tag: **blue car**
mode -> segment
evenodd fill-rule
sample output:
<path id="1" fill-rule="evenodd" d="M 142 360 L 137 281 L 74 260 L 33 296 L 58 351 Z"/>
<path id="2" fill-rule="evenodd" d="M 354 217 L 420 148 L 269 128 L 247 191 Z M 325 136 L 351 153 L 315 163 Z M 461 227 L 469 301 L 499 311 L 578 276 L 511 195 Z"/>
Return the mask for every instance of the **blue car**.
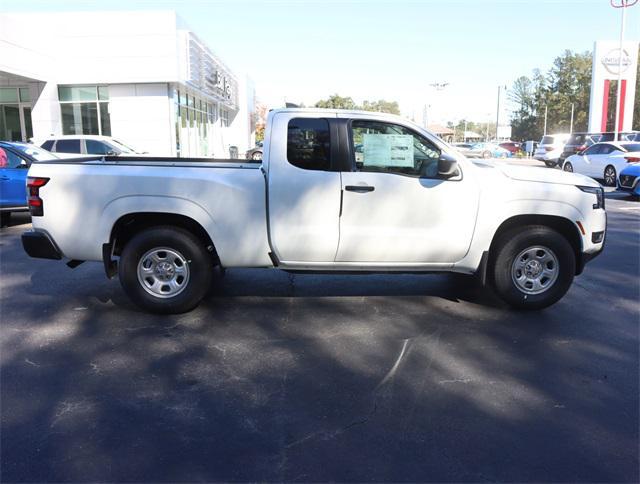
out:
<path id="1" fill-rule="evenodd" d="M 617 186 L 619 191 L 627 192 L 636 197 L 640 197 L 640 162 L 630 164 L 622 170 L 620 172 L 617 182 Z"/>
<path id="2" fill-rule="evenodd" d="M 28 169 L 32 162 L 58 158 L 49 152 L 31 144 L 25 143 L 0 141 L 0 227 L 8 224 L 12 212 L 28 210 L 26 192 L 26 181 Z"/>

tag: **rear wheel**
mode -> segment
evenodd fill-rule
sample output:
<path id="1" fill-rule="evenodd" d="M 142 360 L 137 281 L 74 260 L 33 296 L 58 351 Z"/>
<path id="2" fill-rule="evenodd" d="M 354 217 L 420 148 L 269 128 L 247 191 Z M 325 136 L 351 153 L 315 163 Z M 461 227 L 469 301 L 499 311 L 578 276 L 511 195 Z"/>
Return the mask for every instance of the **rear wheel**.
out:
<path id="1" fill-rule="evenodd" d="M 186 312 L 197 306 L 209 289 L 212 277 L 213 261 L 203 242 L 186 230 L 175 227 L 155 227 L 140 232 L 126 244 L 119 262 L 119 276 L 122 287 L 134 303 L 143 308 L 152 312 L 169 314 Z"/>
<path id="2" fill-rule="evenodd" d="M 571 163 L 569 162 L 565 162 L 565 163 L 563 166 L 563 171 L 569 172 L 573 172 L 573 167 Z"/>
<path id="3" fill-rule="evenodd" d="M 257 151 L 252 154 L 252 160 L 257 161 L 262 160 L 262 152 Z"/>
<path id="4" fill-rule="evenodd" d="M 482 154 L 482 158 L 487 159 L 491 157 L 491 152 L 487 151 L 484 151 Z"/>
<path id="5" fill-rule="evenodd" d="M 616 186 L 616 171 L 614 167 L 610 165 L 609 165 L 605 168 L 604 173 L 604 181 L 606 186 Z"/>
<path id="6" fill-rule="evenodd" d="M 492 256 L 492 276 L 494 288 L 499 296 L 512 307 L 520 309 L 539 309 L 547 307 L 561 299 L 568 290 L 575 274 L 576 261 L 574 251 L 567 239 L 555 230 L 545 226 L 527 226 L 514 229 L 502 235 L 496 245 L 495 252 Z"/>

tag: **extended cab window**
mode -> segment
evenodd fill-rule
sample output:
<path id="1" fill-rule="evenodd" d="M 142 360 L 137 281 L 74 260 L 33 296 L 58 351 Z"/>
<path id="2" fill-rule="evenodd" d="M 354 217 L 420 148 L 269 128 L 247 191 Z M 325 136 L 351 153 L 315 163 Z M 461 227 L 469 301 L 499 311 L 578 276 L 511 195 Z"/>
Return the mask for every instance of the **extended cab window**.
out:
<path id="1" fill-rule="evenodd" d="M 403 126 L 374 121 L 354 120 L 352 124 L 352 134 L 353 152 L 355 156 L 355 166 L 358 171 L 392 173 L 430 178 L 436 178 L 438 174 L 438 160 L 440 156 L 440 150 L 427 139 L 414 133 Z"/>
<path id="2" fill-rule="evenodd" d="M 324 170 L 326 171 L 330 169 L 330 142 L 329 125 L 327 119 L 301 118 L 296 118 L 289 121 L 288 127 L 287 148 L 287 160 L 293 165 L 300 168 L 310 170 Z"/>

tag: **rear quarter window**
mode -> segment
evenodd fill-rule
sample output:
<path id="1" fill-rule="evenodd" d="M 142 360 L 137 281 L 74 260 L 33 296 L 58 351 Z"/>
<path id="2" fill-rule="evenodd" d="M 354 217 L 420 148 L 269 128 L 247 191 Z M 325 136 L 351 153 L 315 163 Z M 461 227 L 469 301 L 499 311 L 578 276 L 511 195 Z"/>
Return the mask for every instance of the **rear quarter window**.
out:
<path id="1" fill-rule="evenodd" d="M 40 146 L 44 149 L 49 151 L 53 151 L 52 150 L 54 144 L 54 140 L 49 140 L 47 141 L 46 141 Z"/>
<path id="2" fill-rule="evenodd" d="M 290 164 L 302 169 L 311 170 L 323 170 L 328 171 L 330 168 L 330 143 L 329 124 L 326 119 L 306 118 L 294 118 L 288 122 L 287 147 L 287 158 Z"/>

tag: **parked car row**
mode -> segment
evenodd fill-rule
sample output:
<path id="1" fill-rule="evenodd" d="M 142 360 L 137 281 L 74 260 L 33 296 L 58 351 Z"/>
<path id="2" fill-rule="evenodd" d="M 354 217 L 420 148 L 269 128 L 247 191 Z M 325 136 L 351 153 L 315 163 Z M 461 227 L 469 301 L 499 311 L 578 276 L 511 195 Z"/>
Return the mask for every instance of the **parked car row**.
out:
<path id="1" fill-rule="evenodd" d="M 512 151 L 494 143 L 486 142 L 478 142 L 476 143 L 455 143 L 453 146 L 462 154 L 469 158 L 505 158 L 510 157 L 513 155 Z"/>
<path id="2" fill-rule="evenodd" d="M 570 156 L 563 162 L 562 167 L 563 171 L 579 173 L 597 179 L 603 180 L 606 186 L 616 186 L 619 174 L 630 164 L 635 164 L 640 162 L 640 142 L 600 142 L 592 145 L 585 150 Z"/>
<path id="3" fill-rule="evenodd" d="M 544 135 L 534 154 L 534 158 L 545 163 L 548 167 L 553 167 L 557 166 L 562 167 L 565 160 L 570 156 L 582 152 L 594 144 L 613 141 L 626 142 L 640 141 L 640 132 L 622 132 L 618 134 L 618 140 L 615 139 L 615 133 L 611 132 L 594 133 L 582 132 L 568 134 L 560 134 Z"/>

